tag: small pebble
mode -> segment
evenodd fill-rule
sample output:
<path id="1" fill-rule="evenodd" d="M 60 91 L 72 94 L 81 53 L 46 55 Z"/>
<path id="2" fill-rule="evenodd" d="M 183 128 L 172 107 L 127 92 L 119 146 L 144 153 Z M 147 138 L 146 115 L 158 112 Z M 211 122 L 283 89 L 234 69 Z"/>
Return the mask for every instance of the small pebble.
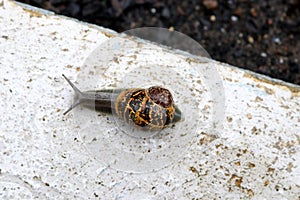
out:
<path id="1" fill-rule="evenodd" d="M 274 37 L 276 38 L 273 38 L 273 42 L 277 44 L 280 44 L 281 42 L 279 38 L 278 37 Z"/>
<path id="2" fill-rule="evenodd" d="M 239 7 L 237 7 L 233 13 L 233 15 L 240 17 L 243 16 L 244 12 L 245 12 L 243 8 Z"/>
<path id="3" fill-rule="evenodd" d="M 272 19 L 268 19 L 267 21 L 268 25 L 272 25 L 273 24 L 273 20 Z"/>
<path id="4" fill-rule="evenodd" d="M 211 15 L 210 17 L 210 21 L 212 21 L 212 22 L 216 21 L 216 16 L 215 15 Z"/>
<path id="5" fill-rule="evenodd" d="M 231 21 L 235 22 L 238 21 L 238 17 L 233 15 L 232 17 L 231 15 Z"/>
<path id="6" fill-rule="evenodd" d="M 262 56 L 260 57 L 267 57 L 267 54 L 264 52 L 263 51 L 260 55 Z"/>
<path id="7" fill-rule="evenodd" d="M 211 10 L 212 9 L 216 9 L 218 6 L 218 1 L 216 0 L 203 0 L 203 5 L 204 5 L 206 9 Z"/>
<path id="8" fill-rule="evenodd" d="M 174 31 L 174 27 L 172 25 L 170 28 L 169 26 L 169 31 Z"/>
<path id="9" fill-rule="evenodd" d="M 155 8 L 151 8 L 151 10 L 150 10 L 152 14 L 155 14 L 156 13 L 156 9 Z"/>
<path id="10" fill-rule="evenodd" d="M 250 12 L 253 17 L 257 17 L 257 13 L 255 9 L 256 8 L 252 8 L 251 7 Z"/>
<path id="11" fill-rule="evenodd" d="M 284 61 L 282 57 L 279 58 L 279 63 L 282 64 L 284 63 Z"/>
<path id="12" fill-rule="evenodd" d="M 248 42 L 252 44 L 254 42 L 254 38 L 252 36 L 248 36 L 248 39 L 247 37 Z"/>

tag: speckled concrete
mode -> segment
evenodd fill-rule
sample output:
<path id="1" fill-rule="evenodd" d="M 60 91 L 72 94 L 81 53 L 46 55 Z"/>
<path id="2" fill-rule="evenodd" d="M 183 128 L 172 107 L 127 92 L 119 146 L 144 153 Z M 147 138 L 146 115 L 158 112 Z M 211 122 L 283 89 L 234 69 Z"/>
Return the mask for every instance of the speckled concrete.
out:
<path id="1" fill-rule="evenodd" d="M 131 83 L 121 81 L 117 75 L 115 79 L 109 77 L 130 69 L 132 59 L 137 63 L 155 64 L 160 57 L 167 58 L 159 60 L 161 66 L 173 67 L 172 63 L 180 62 L 183 69 L 195 64 L 216 69 L 222 81 L 223 88 L 214 87 L 216 91 L 220 90 L 220 99 L 224 93 L 223 109 L 215 124 L 207 128 L 205 123 L 191 135 L 181 135 L 182 142 L 173 140 L 177 135 L 161 143 L 166 146 L 170 140 L 173 144 L 160 153 L 155 147 L 160 141 L 149 141 L 148 147 L 158 151 L 149 153 L 146 148 L 134 146 L 140 141 L 134 141 L 128 150 L 126 136 L 114 132 L 114 122 L 111 115 L 96 115 L 91 112 L 79 108 L 64 117 L 62 112 L 71 104 L 73 93 L 60 74 L 64 74 L 84 90 L 92 87 L 92 82 L 85 79 L 90 75 L 99 75 L 86 66 L 86 59 L 100 44 L 118 35 L 112 31 L 42 11 L 23 8 L 13 2 L 0 0 L 0 92 L 1 96 L 0 107 L 1 114 L 0 121 L 0 199 L 193 199 L 300 199 L 300 87 L 275 80 L 208 59 L 188 57 L 184 54 L 179 56 L 149 44 L 153 57 L 145 58 L 142 51 L 120 55 L 109 68 L 105 68 L 96 86 L 107 87 Z M 201 109 L 200 120 L 191 122 L 199 124 L 209 118 L 215 91 L 211 86 L 192 81 L 198 78 L 205 81 L 205 77 L 191 77 L 191 95 L 204 105 L 195 104 L 196 108 Z M 91 127 L 80 123 L 87 118 L 98 122 Z M 138 49 L 146 45 L 132 40 Z M 126 157 L 130 155 L 137 155 L 141 157 Z M 135 72 L 131 70 L 132 76 L 136 76 Z M 185 76 L 184 69 L 180 75 Z M 141 153 L 135 153 L 141 148 Z M 132 149 L 134 154 L 129 154 Z"/>

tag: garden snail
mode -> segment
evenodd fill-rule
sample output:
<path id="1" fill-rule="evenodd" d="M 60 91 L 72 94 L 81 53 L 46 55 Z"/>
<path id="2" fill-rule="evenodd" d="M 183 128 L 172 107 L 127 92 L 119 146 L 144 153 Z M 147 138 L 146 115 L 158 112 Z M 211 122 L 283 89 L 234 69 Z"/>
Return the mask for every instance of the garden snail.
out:
<path id="1" fill-rule="evenodd" d="M 165 128 L 167 125 L 178 122 L 181 118 L 181 111 L 175 106 L 171 92 L 167 89 L 157 86 L 153 86 L 146 89 L 141 88 L 119 89 L 117 94 L 111 90 L 108 89 L 82 92 L 64 75 L 63 76 L 71 86 L 75 92 L 75 101 L 68 110 L 63 113 L 66 114 L 78 105 L 82 105 L 86 107 L 93 108 L 97 111 L 109 113 L 115 113 L 120 118 L 130 124 L 134 124 L 141 127 L 145 127 L 148 130 L 157 130 Z M 112 95 L 116 95 L 115 99 Z"/>

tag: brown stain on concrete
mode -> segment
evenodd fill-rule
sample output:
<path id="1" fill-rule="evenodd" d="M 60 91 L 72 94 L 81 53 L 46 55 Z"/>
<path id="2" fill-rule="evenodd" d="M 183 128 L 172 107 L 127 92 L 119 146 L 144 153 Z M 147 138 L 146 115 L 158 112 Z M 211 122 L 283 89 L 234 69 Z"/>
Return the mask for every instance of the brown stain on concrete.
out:
<path id="1" fill-rule="evenodd" d="M 291 92 L 293 98 L 294 97 L 300 97 L 300 86 L 287 83 L 282 81 L 278 81 L 273 79 L 262 76 L 258 75 L 260 74 L 249 73 L 245 72 L 244 77 L 248 78 L 254 81 L 255 82 L 259 82 L 257 86 L 260 88 L 264 89 L 268 94 L 273 94 L 274 92 L 274 90 L 260 84 L 261 83 L 266 83 L 284 90 L 287 90 Z"/>

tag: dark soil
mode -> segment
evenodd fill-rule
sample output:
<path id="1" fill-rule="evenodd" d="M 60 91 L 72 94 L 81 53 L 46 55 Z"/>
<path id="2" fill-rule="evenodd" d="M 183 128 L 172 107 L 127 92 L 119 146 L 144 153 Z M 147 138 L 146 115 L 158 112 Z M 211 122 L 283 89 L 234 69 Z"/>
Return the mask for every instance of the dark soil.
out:
<path id="1" fill-rule="evenodd" d="M 59 14 L 65 15 L 112 29 L 121 32 L 129 29 L 141 27 L 151 26 L 171 28 L 190 36 L 201 44 L 214 59 L 247 69 L 279 79 L 300 85 L 300 0 L 276 0 L 271 1 L 265 0 L 228 0 L 224 1 L 210 0 L 189 0 L 187 1 L 175 0 L 64 0 L 18 0 L 35 6 L 54 11 Z"/>

